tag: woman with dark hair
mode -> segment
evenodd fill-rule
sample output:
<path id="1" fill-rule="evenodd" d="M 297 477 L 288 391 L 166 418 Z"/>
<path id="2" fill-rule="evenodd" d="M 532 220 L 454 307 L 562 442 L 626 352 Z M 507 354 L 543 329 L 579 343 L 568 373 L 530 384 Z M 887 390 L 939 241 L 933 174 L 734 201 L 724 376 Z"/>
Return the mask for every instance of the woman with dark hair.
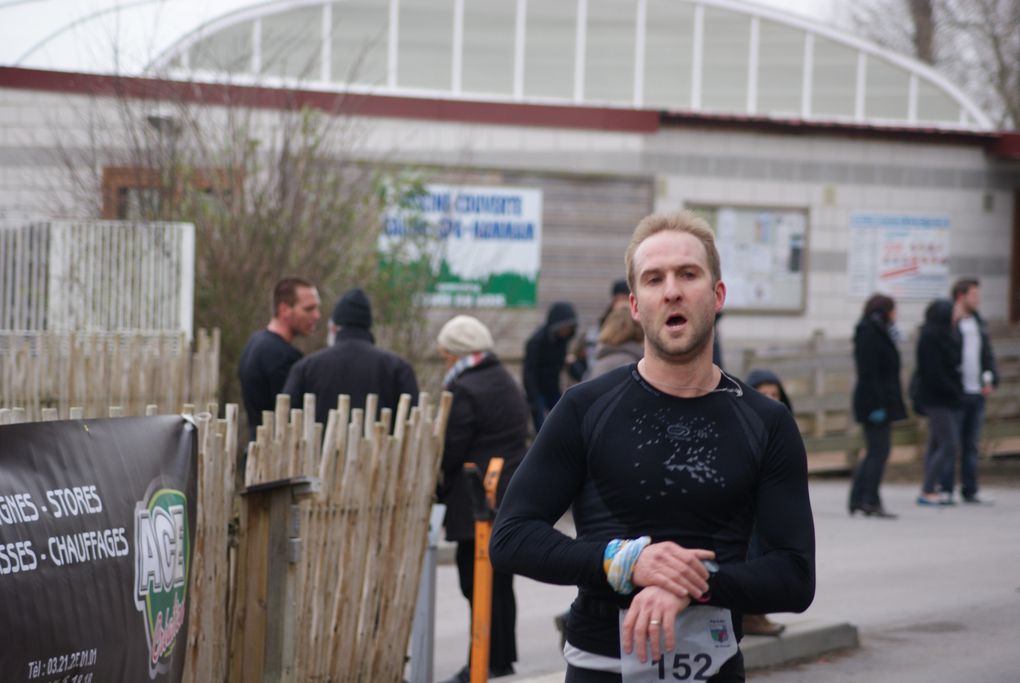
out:
<path id="1" fill-rule="evenodd" d="M 941 479 L 947 462 L 953 462 L 960 447 L 960 414 L 963 389 L 960 367 L 962 358 L 962 344 L 957 328 L 953 303 L 945 299 L 938 299 L 928 305 L 916 348 L 916 363 L 919 381 L 918 401 L 928 419 L 928 441 L 924 462 L 924 479 L 921 492 L 917 499 L 919 505 L 951 505 L 951 491 L 940 496 L 936 489 L 937 482 Z"/>
<path id="2" fill-rule="evenodd" d="M 853 396 L 853 408 L 856 421 L 862 425 L 866 443 L 866 455 L 855 471 L 849 499 L 849 512 L 851 516 L 860 511 L 866 515 L 892 519 L 897 516 L 884 508 L 879 493 L 879 488 L 891 447 L 891 423 L 906 418 L 907 414 L 902 395 L 900 376 L 900 355 L 896 344 L 899 337 L 896 327 L 896 309 L 894 299 L 881 294 L 873 294 L 866 302 L 854 336 L 854 355 L 856 370 L 856 383 Z"/>

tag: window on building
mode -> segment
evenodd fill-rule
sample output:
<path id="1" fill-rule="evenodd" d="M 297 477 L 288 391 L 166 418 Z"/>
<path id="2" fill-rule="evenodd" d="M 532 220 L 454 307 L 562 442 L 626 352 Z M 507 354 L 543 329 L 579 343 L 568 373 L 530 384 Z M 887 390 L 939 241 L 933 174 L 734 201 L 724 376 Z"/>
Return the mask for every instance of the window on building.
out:
<path id="1" fill-rule="evenodd" d="M 225 169 L 194 171 L 179 183 L 164 180 L 159 169 L 135 167 L 105 167 L 102 176 L 102 215 L 103 219 L 126 220 L 159 219 L 170 216 L 173 208 L 178 205 L 185 187 L 205 194 L 220 201 L 229 201 L 237 182 Z"/>

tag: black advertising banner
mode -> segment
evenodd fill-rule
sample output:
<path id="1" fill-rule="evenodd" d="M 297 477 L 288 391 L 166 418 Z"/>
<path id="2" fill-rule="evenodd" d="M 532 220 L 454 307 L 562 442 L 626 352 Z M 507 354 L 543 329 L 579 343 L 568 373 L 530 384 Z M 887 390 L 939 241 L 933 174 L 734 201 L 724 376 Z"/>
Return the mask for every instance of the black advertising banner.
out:
<path id="1" fill-rule="evenodd" d="M 197 441 L 195 425 L 179 415 L 28 423 L 0 427 L 0 681 L 43 683 L 181 681 L 187 640 L 188 582 L 195 529 Z"/>

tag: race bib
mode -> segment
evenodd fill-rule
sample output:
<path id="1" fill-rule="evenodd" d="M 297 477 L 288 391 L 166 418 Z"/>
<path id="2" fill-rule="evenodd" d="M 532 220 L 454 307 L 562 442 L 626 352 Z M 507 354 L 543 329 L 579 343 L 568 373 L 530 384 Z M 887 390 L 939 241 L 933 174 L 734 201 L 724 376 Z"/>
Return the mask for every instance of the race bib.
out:
<path id="1" fill-rule="evenodd" d="M 623 623 L 628 610 L 621 610 L 619 617 L 621 644 L 622 679 L 624 683 L 650 683 L 662 681 L 705 681 L 720 670 L 723 664 L 739 651 L 732 625 L 731 612 L 725 608 L 698 605 L 689 607 L 679 614 L 674 624 L 676 644 L 675 651 L 665 652 L 659 660 L 642 663 L 638 660 L 636 648 L 630 655 L 624 653 L 622 641 Z"/>

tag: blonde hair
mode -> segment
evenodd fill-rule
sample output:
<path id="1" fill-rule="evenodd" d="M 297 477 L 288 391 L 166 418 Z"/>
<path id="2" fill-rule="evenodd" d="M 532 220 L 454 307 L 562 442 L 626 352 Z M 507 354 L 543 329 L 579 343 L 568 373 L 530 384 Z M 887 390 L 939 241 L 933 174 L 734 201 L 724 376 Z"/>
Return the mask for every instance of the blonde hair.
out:
<path id="1" fill-rule="evenodd" d="M 604 345 L 619 346 L 630 341 L 642 342 L 644 338 L 643 329 L 631 316 L 630 308 L 621 306 L 613 309 L 607 316 L 602 326 L 597 340 Z"/>
<path id="2" fill-rule="evenodd" d="M 635 288 L 634 255 L 640 244 L 648 238 L 660 232 L 671 231 L 690 234 L 702 243 L 706 252 L 708 263 L 708 268 L 714 283 L 721 281 L 721 270 L 719 254 L 715 245 L 714 233 L 706 221 L 689 209 L 673 212 L 651 214 L 640 221 L 636 227 L 625 253 L 625 264 L 628 284 L 632 292 Z"/>

